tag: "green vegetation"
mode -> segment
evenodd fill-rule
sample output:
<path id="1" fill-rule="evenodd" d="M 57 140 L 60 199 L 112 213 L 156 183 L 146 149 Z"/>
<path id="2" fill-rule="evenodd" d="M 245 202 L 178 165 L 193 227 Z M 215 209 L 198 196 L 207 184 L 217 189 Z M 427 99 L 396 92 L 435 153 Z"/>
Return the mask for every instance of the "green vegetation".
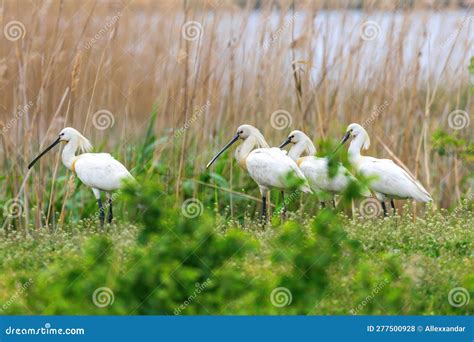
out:
<path id="1" fill-rule="evenodd" d="M 204 202 L 202 213 L 199 208 L 191 214 L 183 215 L 185 208 L 176 205 L 175 197 L 163 191 L 156 176 L 149 176 L 137 188 L 127 187 L 119 197 L 126 209 L 120 222 L 101 231 L 90 218 L 54 231 L 33 230 L 28 233 L 12 230 L 6 237 L 3 230 L 0 242 L 0 300 L 4 314 L 302 314 L 472 314 L 473 302 L 457 307 L 450 305 L 448 294 L 455 287 L 472 289 L 474 285 L 472 250 L 474 216 L 469 202 L 450 213 L 443 210 L 415 219 L 409 215 L 370 219 L 359 217 L 351 218 L 328 209 L 318 211 L 314 218 L 309 218 L 297 211 L 284 223 L 274 216 L 272 226 L 264 227 L 245 217 L 240 220 L 229 220 L 216 214 L 211 201 Z M 98 297 L 93 294 L 104 286 L 109 292 Z M 133 218 L 137 225 L 125 223 Z"/>

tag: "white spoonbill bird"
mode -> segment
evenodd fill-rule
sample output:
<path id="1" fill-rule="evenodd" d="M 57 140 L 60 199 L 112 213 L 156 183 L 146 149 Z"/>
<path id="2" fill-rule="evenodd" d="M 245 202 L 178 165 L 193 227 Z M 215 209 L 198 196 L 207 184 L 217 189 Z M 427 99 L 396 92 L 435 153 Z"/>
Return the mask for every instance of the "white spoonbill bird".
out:
<path id="1" fill-rule="evenodd" d="M 304 132 L 297 130 L 291 132 L 287 138 L 279 147 L 282 148 L 289 144 L 292 144 L 288 154 L 297 164 L 308 181 L 312 189 L 318 193 L 328 193 L 332 195 L 332 203 L 335 208 L 334 195 L 341 193 L 346 189 L 351 182 L 357 182 L 357 179 L 341 164 L 337 165 L 337 169 L 336 174 L 331 178 L 329 174 L 329 159 L 316 157 L 316 149 L 310 138 Z M 371 197 L 370 191 L 367 188 L 363 188 L 362 196 Z M 324 201 L 321 201 L 321 207 L 325 206 Z M 301 157 L 304 153 L 306 155 Z"/>
<path id="2" fill-rule="evenodd" d="M 388 213 L 384 202 L 390 200 L 391 205 L 394 212 L 396 211 L 393 199 L 413 199 L 417 201 L 424 202 L 432 201 L 432 197 L 428 192 L 421 184 L 402 168 L 389 159 L 379 159 L 367 156 L 362 156 L 360 152 L 362 148 L 368 149 L 370 145 L 370 139 L 365 129 L 359 124 L 353 123 L 348 126 L 345 134 L 341 142 L 336 150 L 348 140 L 353 137 L 348 152 L 349 161 L 354 167 L 359 172 L 364 176 L 373 178 L 369 186 L 377 198 L 381 202 L 385 217 Z"/>
<path id="3" fill-rule="evenodd" d="M 213 157 L 206 167 L 207 168 L 223 153 L 232 145 L 240 139 L 244 142 L 235 150 L 235 158 L 240 166 L 249 173 L 250 177 L 256 182 L 259 187 L 262 198 L 262 217 L 266 220 L 266 202 L 268 191 L 272 188 L 278 189 L 282 192 L 283 208 L 283 217 L 286 210 L 286 205 L 284 199 L 283 191 L 289 189 L 285 181 L 288 174 L 292 174 L 302 181 L 299 190 L 310 193 L 312 192 L 305 177 L 294 161 L 287 156 L 286 152 L 278 148 L 270 148 L 260 131 L 256 128 L 250 125 L 244 124 L 238 128 L 236 134 L 229 143 L 226 144 L 222 150 Z"/>
<path id="4" fill-rule="evenodd" d="M 108 200 L 109 209 L 108 214 L 108 223 L 112 222 L 113 217 L 111 192 L 120 188 L 123 180 L 128 179 L 133 180 L 133 177 L 123 165 L 109 154 L 105 153 L 86 153 L 74 155 L 79 148 L 82 152 L 91 152 L 92 146 L 88 139 L 86 138 L 74 128 L 68 127 L 62 130 L 56 140 L 33 160 L 28 166 L 29 169 L 44 155 L 55 146 L 61 142 L 65 142 L 66 144 L 62 152 L 62 162 L 68 169 L 74 172 L 83 183 L 91 188 L 97 200 L 99 208 L 99 215 L 101 226 L 104 226 L 105 216 L 105 211 L 101 199 L 100 192 L 105 190 Z"/>

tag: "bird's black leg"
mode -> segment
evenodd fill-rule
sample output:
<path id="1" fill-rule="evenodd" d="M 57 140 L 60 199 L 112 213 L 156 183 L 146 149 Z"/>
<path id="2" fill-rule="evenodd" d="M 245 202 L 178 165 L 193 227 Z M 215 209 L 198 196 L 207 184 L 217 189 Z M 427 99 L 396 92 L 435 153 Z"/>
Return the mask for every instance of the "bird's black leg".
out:
<path id="1" fill-rule="evenodd" d="M 282 220 L 285 220 L 286 218 L 287 207 L 286 206 L 284 194 L 284 191 L 281 191 L 282 199 L 282 209 L 281 216 Z"/>
<path id="2" fill-rule="evenodd" d="M 99 208 L 99 216 L 101 227 L 105 226 L 104 225 L 105 219 L 105 211 L 101 200 L 100 198 L 98 199 L 97 200 Z"/>
<path id="3" fill-rule="evenodd" d="M 267 218 L 266 205 L 266 196 L 262 196 L 262 208 L 261 215 L 262 221 L 266 222 Z"/>
<path id="4" fill-rule="evenodd" d="M 391 206 L 393 210 L 393 214 L 396 215 L 396 210 L 395 205 L 393 199 L 391 199 Z"/>
<path id="5" fill-rule="evenodd" d="M 326 206 L 324 201 L 321 201 L 320 204 L 321 209 L 324 209 Z"/>
<path id="6" fill-rule="evenodd" d="M 336 209 L 336 205 L 334 197 L 332 200 L 333 208 Z"/>
<path id="7" fill-rule="evenodd" d="M 108 200 L 109 209 L 108 214 L 108 223 L 110 224 L 112 222 L 113 218 L 112 201 L 112 198 L 110 197 Z"/>
<path id="8" fill-rule="evenodd" d="M 386 206 L 384 201 L 381 201 L 382 209 L 383 207 L 384 217 L 387 217 L 388 216 Z"/>

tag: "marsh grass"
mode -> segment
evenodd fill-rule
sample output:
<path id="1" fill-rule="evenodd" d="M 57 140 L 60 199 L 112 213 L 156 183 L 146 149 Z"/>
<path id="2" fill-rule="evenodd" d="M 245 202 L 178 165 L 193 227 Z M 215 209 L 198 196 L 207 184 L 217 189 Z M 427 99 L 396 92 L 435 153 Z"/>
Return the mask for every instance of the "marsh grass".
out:
<path id="1" fill-rule="evenodd" d="M 28 8 L 7 0 L 2 6 L 2 22 L 18 20 L 25 26 L 24 38 L 14 41 L 2 38 L 0 45 L 3 57 L 0 61 L 2 96 L 0 119 L 6 129 L 1 137 L 3 178 L 0 195 L 4 202 L 18 196 L 24 207 L 22 226 L 32 222 L 36 228 L 77 217 L 83 208 L 91 208 L 92 197 L 83 190 L 77 191 L 69 173 L 63 170 L 57 150 L 29 174 L 26 170 L 27 162 L 65 126 L 76 127 L 92 140 L 98 150 L 110 151 L 128 166 L 140 170 L 146 164 L 159 164 L 179 202 L 188 190 L 195 196 L 202 190 L 197 181 L 219 184 L 215 177 L 210 180 L 202 168 L 210 157 L 240 123 L 250 123 L 260 128 L 272 146 L 279 143 L 292 128 L 304 129 L 316 141 L 339 138 L 349 122 L 365 122 L 374 143 L 368 154 L 399 158 L 432 192 L 437 204 L 448 207 L 459 202 L 466 190 L 465 179 L 470 173 L 470 161 L 452 155 L 439 156 L 432 150 L 431 135 L 440 129 L 467 141 L 471 139 L 469 128 L 453 132 L 447 125 L 447 114 L 456 108 L 473 112 L 467 67 L 473 22 L 469 10 L 442 7 L 429 9 L 409 8 L 394 12 L 395 8 L 384 7 L 381 13 L 369 5 L 356 12 L 339 4 L 336 13 L 326 11 L 322 2 L 281 3 L 261 2 L 257 11 L 251 2 L 244 5 L 228 1 L 211 2 L 86 2 L 32 2 Z M 229 161 L 225 159 L 213 170 L 225 179 L 229 190 L 253 189 L 249 194 L 256 198 L 255 186 Z M 366 42 L 359 37 L 360 24 L 369 19 L 381 22 L 380 38 Z M 269 125 L 270 114 L 279 108 L 290 112 L 292 125 L 280 131 Z M 153 111 L 158 114 L 151 128 L 157 136 L 152 144 L 145 142 L 148 153 L 145 160 L 140 145 Z M 192 20 L 200 24 L 198 40 L 185 40 L 182 33 L 183 23 Z M 114 124 L 101 131 L 93 115 L 100 110 L 112 112 Z M 230 196 L 230 212 L 234 215 L 239 197 Z M 445 11 L 452 20 L 441 31 Z M 328 30 L 329 17 L 340 30 Z M 425 50 L 429 44 L 437 44 L 432 50 Z M 437 25 L 427 24 L 431 20 L 440 20 Z M 225 192 L 215 196 L 229 199 Z"/>

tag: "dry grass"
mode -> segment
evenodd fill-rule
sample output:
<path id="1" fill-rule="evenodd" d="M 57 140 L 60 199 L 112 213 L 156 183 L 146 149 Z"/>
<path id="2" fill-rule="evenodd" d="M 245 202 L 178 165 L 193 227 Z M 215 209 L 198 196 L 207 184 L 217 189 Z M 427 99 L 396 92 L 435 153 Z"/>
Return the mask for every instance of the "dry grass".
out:
<path id="1" fill-rule="evenodd" d="M 327 138 L 339 139 L 346 125 L 352 122 L 365 122 L 374 142 L 368 154 L 384 157 L 397 157 L 425 184 L 439 204 L 447 206 L 458 201 L 465 190 L 463 180 L 470 169 L 454 156 L 441 157 L 434 153 L 429 137 L 438 129 L 449 131 L 447 115 L 457 108 L 472 113 L 473 107 L 467 68 L 472 53 L 474 20 L 470 8 L 403 8 L 393 11 L 389 4 L 367 5 L 359 12 L 337 5 L 338 11 L 324 11 L 321 2 L 300 1 L 293 8 L 291 2 L 263 2 L 257 13 L 252 2 L 243 4 L 226 1 L 166 1 L 159 4 L 150 1 L 54 1 L 25 1 L 2 1 L 1 16 L 2 28 L 14 19 L 25 25 L 24 37 L 15 41 L 0 38 L 0 72 L 1 102 L 0 121 L 8 128 L 1 137 L 2 169 L 6 179 L 0 185 L 0 198 L 8 199 L 20 192 L 29 218 L 31 207 L 39 206 L 34 214 L 36 225 L 41 225 L 41 214 L 54 198 L 55 190 L 70 183 L 68 176 L 58 184 L 50 184 L 50 175 L 60 173 L 59 154 L 50 154 L 50 164 L 43 163 L 25 182 L 27 163 L 39 149 L 51 140 L 64 125 L 80 129 L 97 145 L 103 141 L 103 150 L 117 150 L 127 164 L 126 144 L 144 136 L 149 116 L 155 106 L 159 112 L 154 131 L 168 139 L 166 147 L 158 144 L 153 158 L 167 161 L 172 177 L 179 180 L 185 177 L 184 165 L 190 165 L 197 176 L 212 153 L 243 122 L 259 127 L 272 145 L 278 144 L 291 129 L 303 129 L 316 140 Z M 270 125 L 271 114 L 280 108 L 291 113 L 292 125 L 283 130 L 277 130 Z M 381 22 L 381 32 L 376 40 L 362 40 L 359 28 L 367 20 Z M 183 39 L 181 31 L 184 23 L 191 20 L 198 22 L 202 28 L 199 38 L 191 41 Z M 114 126 L 98 131 L 93 115 L 100 110 L 106 110 L 113 114 Z M 461 138 L 470 139 L 471 130 L 467 128 L 456 132 Z M 173 139 L 173 130 L 184 128 L 182 139 Z M 177 181 L 174 190 L 181 197 L 181 182 Z M 239 189 L 239 179 L 233 178 L 232 186 Z"/>

